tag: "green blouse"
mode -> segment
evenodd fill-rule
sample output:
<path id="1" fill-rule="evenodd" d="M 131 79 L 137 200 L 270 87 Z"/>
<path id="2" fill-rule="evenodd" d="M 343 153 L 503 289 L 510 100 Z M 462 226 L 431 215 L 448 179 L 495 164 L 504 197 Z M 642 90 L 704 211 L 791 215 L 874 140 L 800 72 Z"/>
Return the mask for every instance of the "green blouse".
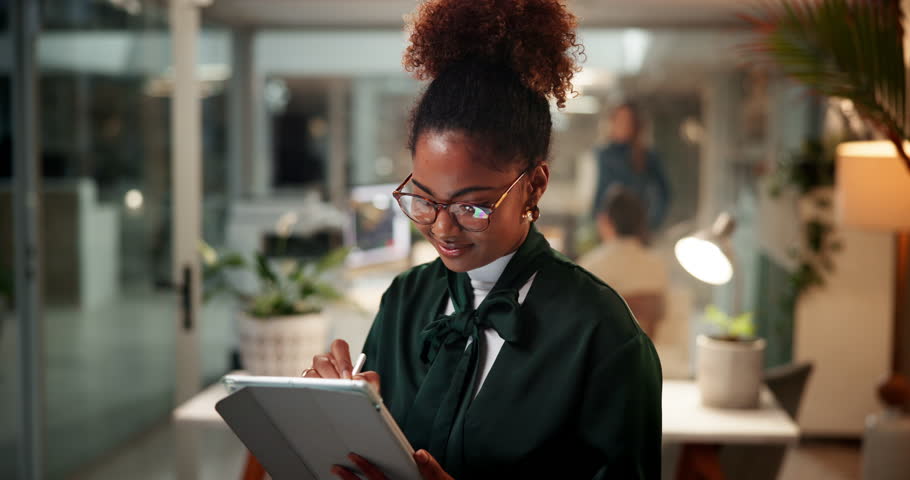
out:
<path id="1" fill-rule="evenodd" d="M 661 373 L 659 361 L 651 341 L 640 329 L 622 298 L 609 286 L 548 247 L 526 298 L 519 311 L 522 334 L 517 342 L 505 342 L 481 388 L 464 410 L 463 429 L 457 437 L 462 443 L 463 458 L 446 458 L 442 466 L 457 479 L 501 478 L 614 479 L 658 479 L 660 475 L 661 431 Z M 423 347 L 421 331 L 445 309 L 448 299 L 446 266 L 438 259 L 400 274 L 387 290 L 364 347 L 367 358 L 365 369 L 379 372 L 384 402 L 399 425 L 405 425 L 417 392 L 430 367 L 420 358 Z M 415 450 L 429 446 L 413 444 Z M 541 235 L 533 228 L 530 235 Z"/>

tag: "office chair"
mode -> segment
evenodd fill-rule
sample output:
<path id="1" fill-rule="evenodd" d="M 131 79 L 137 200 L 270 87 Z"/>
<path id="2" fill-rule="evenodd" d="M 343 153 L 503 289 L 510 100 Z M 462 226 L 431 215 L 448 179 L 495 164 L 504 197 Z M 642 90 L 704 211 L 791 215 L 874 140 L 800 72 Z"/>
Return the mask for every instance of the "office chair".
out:
<path id="1" fill-rule="evenodd" d="M 777 478 L 781 469 L 788 447 L 776 445 L 772 446 L 758 445 L 738 445 L 723 447 L 719 454 L 721 466 L 726 478 L 740 480 L 773 480 Z M 795 421 L 804 392 L 813 368 L 811 363 L 797 363 L 766 370 L 765 382 L 781 407 Z"/>

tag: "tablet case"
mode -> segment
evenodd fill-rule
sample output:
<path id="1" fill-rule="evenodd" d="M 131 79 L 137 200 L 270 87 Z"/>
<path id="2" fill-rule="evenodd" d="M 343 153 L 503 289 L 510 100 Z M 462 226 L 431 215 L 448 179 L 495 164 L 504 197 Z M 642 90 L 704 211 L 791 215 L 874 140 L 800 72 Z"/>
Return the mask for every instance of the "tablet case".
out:
<path id="1" fill-rule="evenodd" d="M 216 404 L 216 410 L 271 476 L 275 480 L 337 480 L 329 471 L 336 464 L 358 471 L 346 455 L 352 451 L 372 462 L 391 479 L 416 480 L 421 479 L 411 454 L 411 448 L 403 437 L 398 437 L 394 421 L 381 404 L 377 405 L 363 392 L 354 390 L 344 391 L 280 387 L 248 386 L 237 391 Z"/>

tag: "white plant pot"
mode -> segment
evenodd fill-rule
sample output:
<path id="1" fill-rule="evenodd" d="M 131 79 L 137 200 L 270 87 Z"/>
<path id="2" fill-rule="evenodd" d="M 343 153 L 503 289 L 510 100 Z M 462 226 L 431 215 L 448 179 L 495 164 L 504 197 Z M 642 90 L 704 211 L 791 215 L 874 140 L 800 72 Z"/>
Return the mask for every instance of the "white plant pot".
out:
<path id="1" fill-rule="evenodd" d="M 280 376 L 299 376 L 303 370 L 310 366 L 315 355 L 325 353 L 329 331 L 328 320 L 322 313 L 264 318 L 256 318 L 240 313 L 240 343 L 241 359 L 246 370 L 253 375 Z"/>
<path id="2" fill-rule="evenodd" d="M 738 408 L 745 409 L 758 407 L 761 387 L 763 380 L 765 340 L 760 338 L 750 341 L 729 341 L 712 338 L 705 335 L 699 335 L 696 342 L 697 355 L 696 370 L 696 380 L 701 396 L 702 404 L 709 407 L 724 408 Z"/>

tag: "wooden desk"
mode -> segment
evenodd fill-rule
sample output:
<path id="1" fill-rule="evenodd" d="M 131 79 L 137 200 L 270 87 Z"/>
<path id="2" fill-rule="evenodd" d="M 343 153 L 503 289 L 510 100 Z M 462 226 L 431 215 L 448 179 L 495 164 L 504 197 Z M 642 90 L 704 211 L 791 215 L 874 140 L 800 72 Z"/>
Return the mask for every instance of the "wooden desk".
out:
<path id="1" fill-rule="evenodd" d="M 777 404 L 771 392 L 766 388 L 762 389 L 760 408 L 749 410 L 715 409 L 701 406 L 699 391 L 693 381 L 668 381 L 663 382 L 662 404 L 663 442 L 684 444 L 681 466 L 686 475 L 694 468 L 689 462 L 694 455 L 696 462 L 716 463 L 716 451 L 718 446 L 726 444 L 791 444 L 798 440 L 799 428 Z M 227 427 L 214 408 L 215 404 L 227 395 L 225 387 L 218 383 L 208 387 L 188 401 L 176 408 L 173 414 L 178 434 L 178 479 L 183 480 L 192 480 L 196 478 L 194 431 L 195 427 Z"/>

